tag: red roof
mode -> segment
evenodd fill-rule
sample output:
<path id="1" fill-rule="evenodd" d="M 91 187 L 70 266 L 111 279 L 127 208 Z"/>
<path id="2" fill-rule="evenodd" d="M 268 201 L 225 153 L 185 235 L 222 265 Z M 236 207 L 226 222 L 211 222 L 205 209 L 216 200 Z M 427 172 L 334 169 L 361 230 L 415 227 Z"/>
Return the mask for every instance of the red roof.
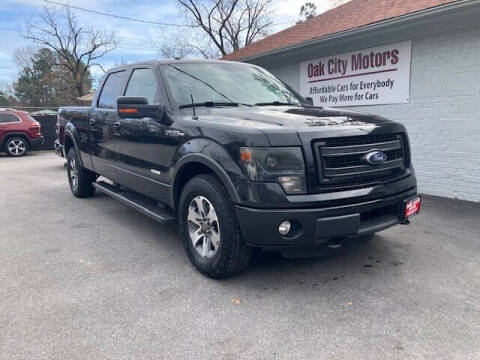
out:
<path id="1" fill-rule="evenodd" d="M 222 58 L 225 60 L 237 60 L 257 55 L 286 47 L 340 32 L 361 27 L 367 25 L 408 14 L 423 10 L 448 3 L 454 2 L 457 0 L 352 0 L 344 4 L 319 15 L 305 22 L 297 24 L 293 26 L 255 42 Z"/>

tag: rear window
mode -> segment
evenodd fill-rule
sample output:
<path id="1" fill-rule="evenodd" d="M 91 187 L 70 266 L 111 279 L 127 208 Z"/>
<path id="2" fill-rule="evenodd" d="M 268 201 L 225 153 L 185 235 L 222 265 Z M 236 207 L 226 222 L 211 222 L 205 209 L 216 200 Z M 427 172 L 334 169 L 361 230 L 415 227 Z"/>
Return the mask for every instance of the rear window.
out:
<path id="1" fill-rule="evenodd" d="M 16 122 L 20 122 L 21 120 L 20 118 L 13 114 L 7 113 L 0 113 L 0 123 L 7 123 Z"/>
<path id="2" fill-rule="evenodd" d="M 102 89 L 98 102 L 98 107 L 101 108 L 113 109 L 117 107 L 116 106 L 117 97 L 121 95 L 123 91 L 123 87 L 126 71 L 120 71 L 113 73 L 109 74 Z"/>
<path id="3" fill-rule="evenodd" d="M 32 117 L 33 116 L 27 115 L 26 116 L 28 119 L 29 120 L 33 123 L 37 123 L 39 122 Z"/>

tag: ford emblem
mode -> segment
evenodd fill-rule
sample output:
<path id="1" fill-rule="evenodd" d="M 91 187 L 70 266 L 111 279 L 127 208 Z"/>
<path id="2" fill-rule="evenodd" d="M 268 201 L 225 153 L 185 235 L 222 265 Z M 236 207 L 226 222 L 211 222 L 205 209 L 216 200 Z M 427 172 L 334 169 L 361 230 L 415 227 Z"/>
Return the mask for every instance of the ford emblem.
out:
<path id="1" fill-rule="evenodd" d="M 372 151 L 368 153 L 367 153 L 364 158 L 365 158 L 366 162 L 372 165 L 379 165 L 383 163 L 387 160 L 387 156 L 384 152 L 380 151 Z"/>

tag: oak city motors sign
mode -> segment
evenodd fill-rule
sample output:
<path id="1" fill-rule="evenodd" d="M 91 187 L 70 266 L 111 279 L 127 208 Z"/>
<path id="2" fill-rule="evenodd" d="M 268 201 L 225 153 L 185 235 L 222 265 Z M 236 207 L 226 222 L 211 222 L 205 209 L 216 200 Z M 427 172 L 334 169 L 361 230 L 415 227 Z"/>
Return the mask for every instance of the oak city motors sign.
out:
<path id="1" fill-rule="evenodd" d="M 303 96 L 312 98 L 316 106 L 357 106 L 383 104 L 409 103 L 411 47 L 411 40 L 394 44 L 376 47 L 304 62 L 300 63 L 300 91 Z"/>

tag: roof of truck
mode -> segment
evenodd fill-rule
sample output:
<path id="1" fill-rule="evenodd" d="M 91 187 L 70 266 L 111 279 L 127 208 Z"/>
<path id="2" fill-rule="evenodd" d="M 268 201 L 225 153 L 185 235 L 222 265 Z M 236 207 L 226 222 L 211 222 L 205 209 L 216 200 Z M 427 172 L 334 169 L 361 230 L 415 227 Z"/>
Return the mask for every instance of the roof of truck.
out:
<path id="1" fill-rule="evenodd" d="M 125 65 L 114 67 L 108 70 L 108 72 L 124 69 L 129 67 L 133 67 L 145 65 L 151 65 L 174 64 L 198 63 L 215 63 L 232 64 L 232 63 L 241 65 L 252 66 L 251 64 L 247 64 L 242 62 L 230 61 L 222 60 L 200 59 L 182 59 L 178 60 L 174 59 L 167 59 L 165 60 L 152 60 L 139 62 L 131 63 Z"/>

